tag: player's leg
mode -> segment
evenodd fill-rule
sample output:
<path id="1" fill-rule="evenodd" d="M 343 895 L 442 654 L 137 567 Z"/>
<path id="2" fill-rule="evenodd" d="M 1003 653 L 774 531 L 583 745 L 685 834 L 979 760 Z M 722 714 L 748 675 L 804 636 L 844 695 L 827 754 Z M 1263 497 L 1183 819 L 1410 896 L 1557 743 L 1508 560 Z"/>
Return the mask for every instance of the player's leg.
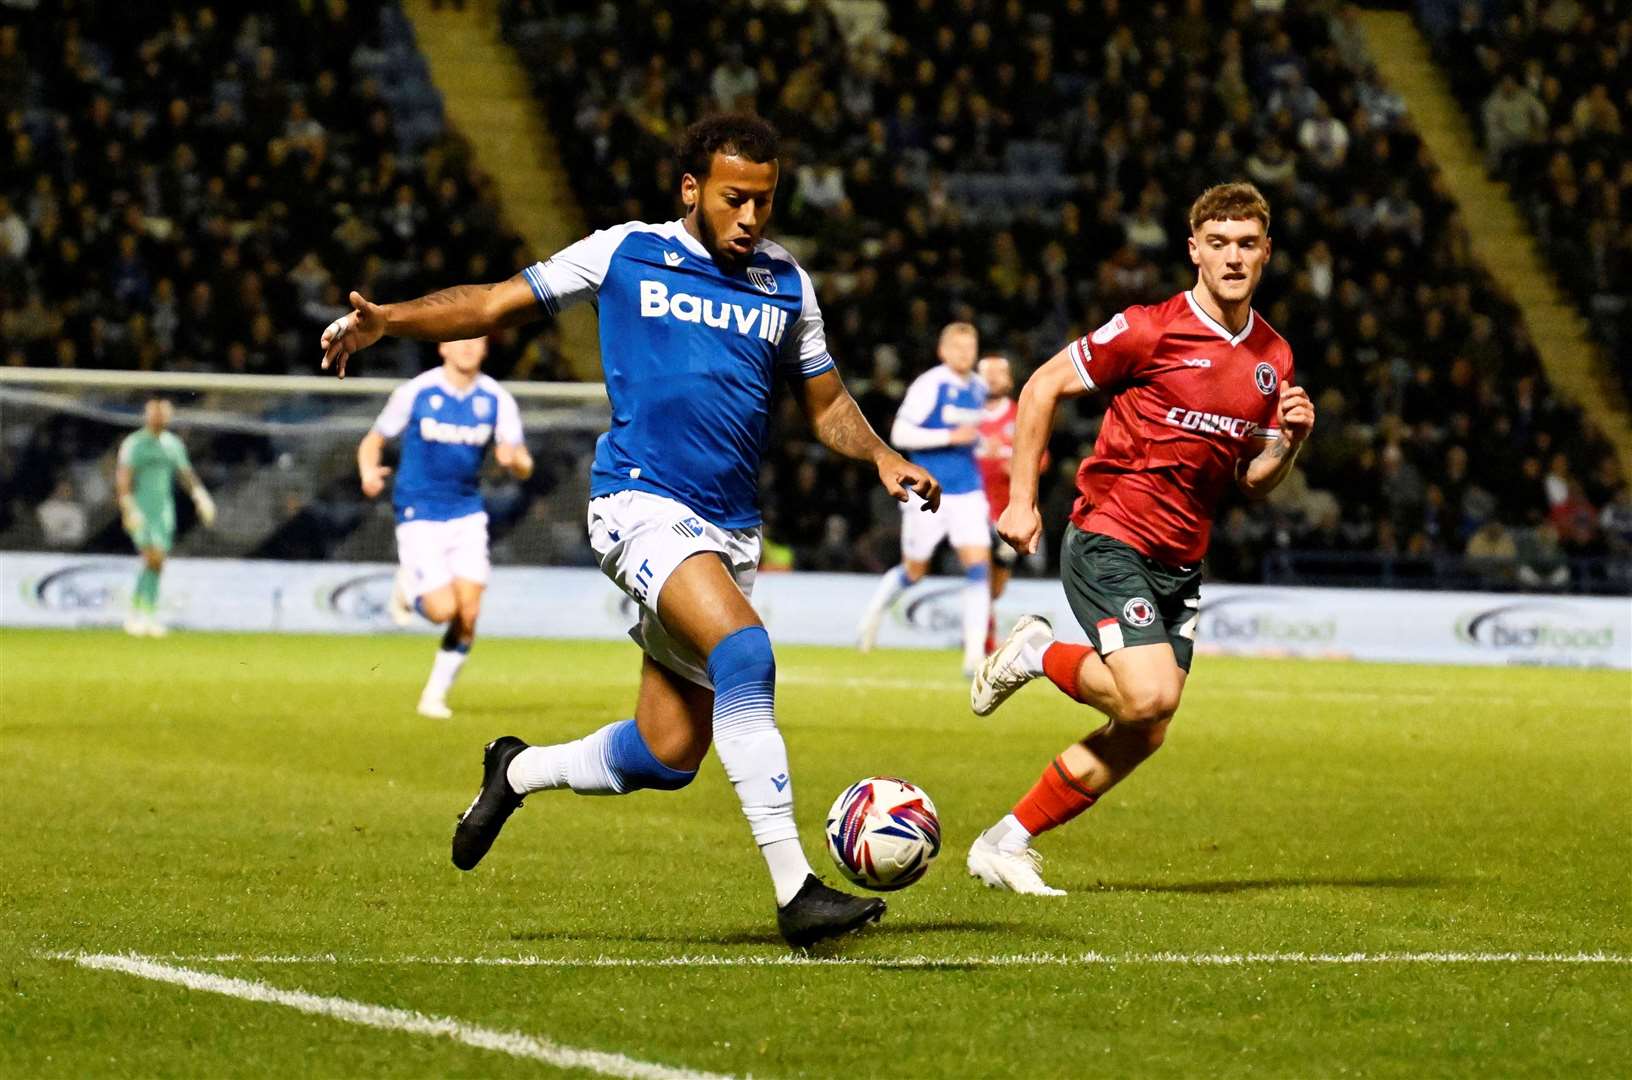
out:
<path id="1" fill-rule="evenodd" d="M 996 635 L 996 602 L 1003 596 L 1012 573 L 1017 554 L 1013 548 L 999 537 L 994 535 L 991 541 L 990 613 L 988 619 L 984 653 L 988 656 L 995 652 L 998 646 Z"/>
<path id="2" fill-rule="evenodd" d="M 446 697 L 469 655 L 475 636 L 485 584 L 457 577 L 442 591 L 451 592 L 453 612 L 449 618 L 418 706 L 418 712 L 431 718 L 448 719 L 452 714 L 446 703 Z"/>
<path id="3" fill-rule="evenodd" d="M 452 715 L 445 698 L 468 657 L 475 636 L 483 595 L 491 573 L 488 546 L 486 514 L 479 513 L 438 524 L 440 565 L 432 574 L 437 581 L 445 574 L 451 576 L 447 584 L 436 589 L 428 604 L 426 597 L 420 597 L 420 606 L 434 615 L 447 615 L 433 620 L 447 625 L 418 707 L 420 714 L 445 720 Z"/>
<path id="4" fill-rule="evenodd" d="M 142 551 L 143 566 L 138 583 L 138 592 L 142 608 L 142 633 L 148 636 L 163 637 L 167 631 L 159 616 L 159 600 L 161 580 L 169 546 L 168 542 L 157 539 Z"/>
<path id="5" fill-rule="evenodd" d="M 878 632 L 884 617 L 901 594 L 927 574 L 935 549 L 948 534 L 944 513 L 927 513 L 922 510 L 922 502 L 913 496 L 902 508 L 901 546 L 903 559 L 901 564 L 886 572 L 880 579 L 858 625 L 858 649 L 866 653 L 875 646 Z"/>
<path id="6" fill-rule="evenodd" d="M 484 749 L 484 784 L 455 829 L 452 852 L 455 865 L 470 870 L 486 855 L 506 820 L 530 793 L 552 790 L 570 790 L 581 795 L 620 795 L 643 789 L 676 790 L 690 783 L 708 748 L 712 729 L 713 691 L 687 681 L 645 654 L 635 717 L 612 722 L 585 736 L 561 744 L 532 746 L 512 735 L 496 739 Z"/>
<path id="7" fill-rule="evenodd" d="M 1027 616 L 983 668 L 972 690 L 972 707 L 987 713 L 1032 676 L 1046 676 L 1067 695 L 1106 714 L 1109 722 L 1056 757 L 1011 813 L 981 835 L 970 851 L 969 870 L 989 884 L 1026 892 L 1056 894 L 1042 883 L 1029 840 L 1078 816 L 1160 747 L 1169 721 L 1177 708 L 1191 657 L 1195 610 L 1199 595 L 1199 572 L 1165 569 L 1118 541 L 1073 529 L 1068 532 L 1061 575 L 1073 610 L 1091 638 L 1091 645 L 1056 642 L 1046 620 Z"/>
<path id="8" fill-rule="evenodd" d="M 786 746 L 775 719 L 775 662 L 769 638 L 737 580 L 722 560 L 705 553 L 686 558 L 662 586 L 657 605 L 663 630 L 696 657 L 707 657 L 707 676 L 714 689 L 712 720 L 714 748 L 733 787 L 771 877 L 777 905 L 779 931 L 792 946 L 803 947 L 855 929 L 882 916 L 886 907 L 881 900 L 852 896 L 827 887 L 816 878 L 801 848 L 793 813 L 793 788 Z"/>
<path id="9" fill-rule="evenodd" d="M 990 573 L 991 569 L 991 535 L 988 503 L 982 491 L 943 497 L 940 514 L 947 516 L 948 536 L 965 571 L 965 582 L 961 597 L 963 620 L 963 669 L 965 676 L 972 676 L 988 653 L 985 648 L 991 613 Z"/>

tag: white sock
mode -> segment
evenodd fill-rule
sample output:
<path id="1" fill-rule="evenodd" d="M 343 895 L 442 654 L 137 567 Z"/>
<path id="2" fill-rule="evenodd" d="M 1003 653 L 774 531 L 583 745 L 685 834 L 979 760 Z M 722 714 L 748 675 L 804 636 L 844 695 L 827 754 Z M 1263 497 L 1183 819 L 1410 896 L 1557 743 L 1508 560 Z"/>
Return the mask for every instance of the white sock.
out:
<path id="1" fill-rule="evenodd" d="M 785 742 L 774 721 L 774 696 L 768 684 L 748 684 L 716 697 L 714 719 L 714 746 L 729 781 L 733 784 L 754 839 L 766 861 L 779 907 L 794 897 L 812 871 L 799 843 L 793 813 L 793 795 Z"/>
<path id="2" fill-rule="evenodd" d="M 468 655 L 468 651 L 443 649 L 437 652 L 430 675 L 424 689 L 422 696 L 438 701 L 444 700 Z"/>
<path id="3" fill-rule="evenodd" d="M 611 731 L 624 721 L 617 721 L 573 742 L 547 746 L 531 746 L 519 752 L 511 761 L 506 774 L 511 787 L 518 794 L 569 787 L 576 793 L 584 795 L 615 795 L 623 793 L 612 773 L 607 754 Z"/>
<path id="4" fill-rule="evenodd" d="M 797 837 L 765 844 L 760 849 L 772 877 L 777 906 L 784 906 L 796 895 L 812 871 Z"/>
<path id="5" fill-rule="evenodd" d="M 984 577 L 979 580 L 969 580 L 962 589 L 964 656 L 964 667 L 971 670 L 979 666 L 985 657 L 985 641 L 991 613 L 990 583 Z"/>
<path id="6" fill-rule="evenodd" d="M 894 602 L 911 584 L 903 567 L 897 566 L 886 572 L 880 579 L 863 617 L 863 626 L 875 626 Z"/>
<path id="7" fill-rule="evenodd" d="M 1012 813 L 1007 815 L 983 834 L 985 839 L 996 845 L 1000 853 L 1007 855 L 1018 854 L 1029 846 L 1031 835 Z"/>
<path id="8" fill-rule="evenodd" d="M 1031 677 L 1039 677 L 1045 674 L 1043 663 L 1043 655 L 1054 642 L 1054 638 L 1050 637 L 1039 642 L 1034 640 L 1025 643 L 1019 653 L 1017 659 Z"/>

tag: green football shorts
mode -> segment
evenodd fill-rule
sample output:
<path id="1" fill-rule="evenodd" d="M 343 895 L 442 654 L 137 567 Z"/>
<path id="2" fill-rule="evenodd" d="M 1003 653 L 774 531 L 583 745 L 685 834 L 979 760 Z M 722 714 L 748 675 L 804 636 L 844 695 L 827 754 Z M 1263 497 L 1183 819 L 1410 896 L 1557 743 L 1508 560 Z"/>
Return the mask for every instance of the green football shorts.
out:
<path id="1" fill-rule="evenodd" d="M 174 507 L 152 510 L 137 503 L 143 517 L 142 527 L 129 535 L 138 551 L 144 551 L 155 548 L 167 554 L 172 547 L 176 529 Z"/>
<path id="2" fill-rule="evenodd" d="M 1199 607 L 1201 567 L 1178 568 L 1147 557 L 1126 543 L 1103 534 L 1085 531 L 1072 524 L 1067 529 L 1061 558 L 1061 575 L 1070 607 L 1100 656 L 1106 656 L 1120 648 L 1168 642 L 1181 669 L 1190 671 Z"/>

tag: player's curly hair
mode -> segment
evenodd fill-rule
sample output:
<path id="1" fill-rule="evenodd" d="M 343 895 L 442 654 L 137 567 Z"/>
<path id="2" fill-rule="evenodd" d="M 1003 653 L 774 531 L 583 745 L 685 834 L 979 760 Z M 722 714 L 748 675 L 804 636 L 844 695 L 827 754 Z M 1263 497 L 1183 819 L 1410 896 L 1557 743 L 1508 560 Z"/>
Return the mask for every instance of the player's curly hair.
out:
<path id="1" fill-rule="evenodd" d="M 1193 203 L 1189 213 L 1189 223 L 1192 233 L 1196 233 L 1204 222 L 1216 220 L 1224 221 L 1256 219 L 1261 223 L 1267 236 L 1270 226 L 1270 209 L 1267 200 L 1254 184 L 1244 181 L 1237 181 L 1212 186 L 1204 191 Z"/>
<path id="2" fill-rule="evenodd" d="M 739 157 L 756 164 L 776 160 L 779 152 L 779 134 L 770 123 L 755 115 L 740 113 L 722 113 L 709 116 L 695 122 L 685 129 L 675 149 L 681 170 L 701 180 L 708 176 L 716 152 Z"/>

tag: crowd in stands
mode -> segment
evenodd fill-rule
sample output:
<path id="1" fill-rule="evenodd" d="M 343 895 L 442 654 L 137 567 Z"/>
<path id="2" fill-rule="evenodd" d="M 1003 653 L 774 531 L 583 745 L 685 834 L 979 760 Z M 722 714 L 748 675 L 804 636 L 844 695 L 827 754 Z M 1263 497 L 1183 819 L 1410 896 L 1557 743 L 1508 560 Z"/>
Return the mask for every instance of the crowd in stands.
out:
<path id="1" fill-rule="evenodd" d="M 1596 333 L 1613 354 L 1623 386 L 1632 392 L 1632 74 L 1632 14 L 1621 0 L 1419 0 L 1419 15 L 1456 94 L 1475 121 L 1493 175 L 1509 182 L 1561 281 L 1589 317 Z"/>
<path id="2" fill-rule="evenodd" d="M 1263 14 L 1253 4 L 1191 0 L 1126 5 L 1118 0 L 913 0 L 875 7 L 725 3 L 552 4 L 547 0 L 506 0 L 505 31 L 527 61 L 593 225 L 679 216 L 670 141 L 686 123 L 712 110 L 750 108 L 775 121 L 785 137 L 777 235 L 816 277 L 832 350 L 875 425 L 885 431 L 905 381 L 929 365 L 938 325 L 955 317 L 978 324 L 986 351 L 1006 352 L 1025 370 L 1130 303 L 1158 301 L 1194 281 L 1184 248 L 1188 203 L 1209 183 L 1245 176 L 1269 195 L 1277 253 L 1259 293 L 1259 309 L 1292 343 L 1321 420 L 1298 475 L 1266 505 L 1230 504 L 1214 537 L 1213 574 L 1256 581 L 1275 552 L 1298 550 L 1424 560 L 1447 556 L 1514 556 L 1553 579 L 1560 557 L 1632 552 L 1631 498 L 1608 447 L 1550 390 L 1520 314 L 1472 259 L 1461 216 L 1396 96 L 1378 80 L 1351 9 L 1311 3 Z M 805 437 L 790 407 L 767 468 L 768 521 L 801 566 L 876 569 L 895 560 L 895 516 L 860 470 L 831 460 Z M 1074 495 L 1070 473 L 1098 430 L 1091 403 L 1066 419 L 1052 447 L 1058 470 L 1043 493 L 1048 528 L 1060 527 Z"/>
<path id="3" fill-rule="evenodd" d="M 1295 477 L 1266 504 L 1229 503 L 1215 532 L 1212 575 L 1234 581 L 1281 574 L 1297 551 L 1366 562 L 1492 559 L 1494 584 L 1573 587 L 1572 557 L 1632 557 L 1632 498 L 1606 445 L 1549 387 L 1520 315 L 1471 258 L 1463 221 L 1396 96 L 1377 78 L 1351 11 L 1337 4 L 1259 5 L 1229 0 L 903 0 L 899 4 L 502 0 L 502 28 L 529 70 L 591 224 L 679 216 L 673 138 L 710 110 L 753 108 L 785 134 L 775 233 L 816 277 L 831 349 L 874 426 L 886 432 L 907 380 L 931 364 L 938 327 L 965 318 L 1024 372 L 1128 304 L 1161 300 L 1194 281 L 1185 251 L 1187 206 L 1210 182 L 1247 177 L 1270 197 L 1276 252 L 1259 294 L 1259 311 L 1291 341 L 1321 421 Z M 505 231 L 487 181 L 442 119 L 404 18 L 392 2 L 328 0 L 261 15 L 223 4 L 152 17 L 147 6 L 72 0 L 45 16 L 0 17 L 0 106 L 10 150 L 0 165 L 0 363 L 242 371 L 307 371 L 315 331 L 341 311 L 345 288 L 403 297 L 456 281 L 498 279 L 536 258 Z M 898 513 L 869 472 L 824 453 L 786 400 L 763 476 L 770 549 L 797 568 L 875 570 L 897 560 Z M 1056 535 L 1075 496 L 1071 473 L 1097 434 L 1099 409 L 1090 399 L 1063 414 L 1043 495 L 1046 526 Z M 560 377 L 548 327 L 498 341 L 488 365 L 499 377 Z M 337 480 L 321 514 L 293 499 L 287 509 L 320 556 L 332 531 L 355 527 L 354 493 Z M 42 479 L 54 536 L 77 534 L 64 494 Z M 411 345 L 369 368 L 407 374 L 430 358 Z"/>
<path id="4" fill-rule="evenodd" d="M 443 131 L 441 107 L 400 11 L 378 0 L 321 0 L 312 4 L 152 5 L 106 0 L 68 0 L 0 16 L 0 113 L 5 125 L 0 177 L 0 364 L 280 373 L 315 371 L 315 335 L 346 308 L 348 289 L 395 296 L 466 280 L 508 275 L 524 254 L 503 226 L 487 178 L 474 167 L 467 148 Z M 410 348 L 375 368 L 417 370 L 420 353 Z M 496 366 L 514 367 L 526 342 L 501 342 Z"/>

